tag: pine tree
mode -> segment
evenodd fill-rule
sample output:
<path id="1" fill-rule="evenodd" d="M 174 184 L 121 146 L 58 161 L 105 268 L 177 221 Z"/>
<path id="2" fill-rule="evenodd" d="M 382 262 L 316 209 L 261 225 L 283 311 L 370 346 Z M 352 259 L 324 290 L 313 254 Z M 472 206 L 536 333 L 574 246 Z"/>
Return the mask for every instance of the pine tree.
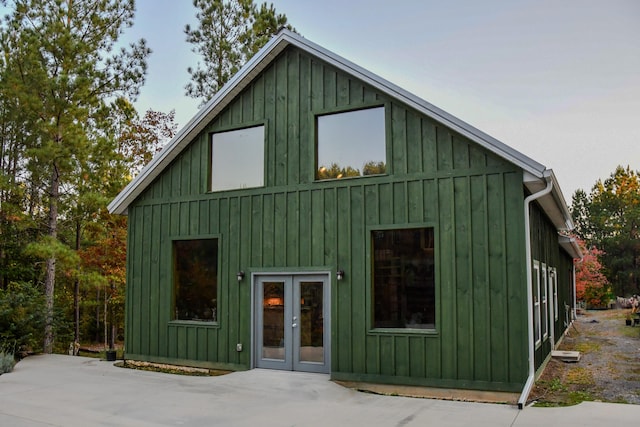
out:
<path id="1" fill-rule="evenodd" d="M 38 246 L 46 256 L 45 284 L 46 312 L 44 351 L 50 354 L 53 343 L 53 301 L 57 260 L 64 247 L 58 240 L 58 224 L 62 199 L 76 195 L 78 183 L 100 147 L 99 128 L 106 123 L 111 110 L 109 101 L 121 96 L 135 98 L 146 74 L 146 58 L 150 52 L 143 39 L 125 48 L 117 48 L 117 42 L 124 29 L 132 25 L 135 8 L 134 0 L 15 0 L 10 3 L 12 11 L 4 20 L 0 45 L 3 54 L 2 97 L 6 108 L 10 109 L 23 125 L 20 137 L 25 143 L 24 158 L 25 180 L 46 205 L 42 207 L 46 224 L 45 237 Z"/>
<path id="2" fill-rule="evenodd" d="M 259 8 L 252 0 L 193 0 L 194 7 L 198 10 L 196 14 L 199 24 L 197 28 L 185 27 L 188 42 L 194 45 L 192 50 L 202 56 L 203 64 L 198 63 L 196 68 L 189 67 L 188 71 L 192 80 L 185 87 L 187 96 L 201 99 L 203 104 L 209 100 L 280 28 L 287 25 L 287 17 L 283 14 L 277 14 L 272 4 L 263 3 Z"/>

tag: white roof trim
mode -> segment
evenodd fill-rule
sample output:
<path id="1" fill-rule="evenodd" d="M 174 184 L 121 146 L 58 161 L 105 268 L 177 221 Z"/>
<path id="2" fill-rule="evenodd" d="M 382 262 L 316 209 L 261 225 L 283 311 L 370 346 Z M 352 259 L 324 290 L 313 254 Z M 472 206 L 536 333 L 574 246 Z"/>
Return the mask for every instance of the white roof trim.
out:
<path id="1" fill-rule="evenodd" d="M 580 259 L 584 257 L 579 246 L 576 239 L 568 236 L 563 235 L 559 235 L 558 240 L 561 247 L 571 256 L 575 259 Z"/>
<path id="2" fill-rule="evenodd" d="M 544 176 L 546 169 L 543 165 L 461 120 L 363 68 L 284 28 L 275 36 L 228 81 L 223 87 L 176 135 L 150 162 L 114 199 L 108 206 L 110 213 L 126 214 L 128 206 L 141 194 L 180 153 L 231 101 L 239 93 L 288 46 L 292 45 L 367 83 L 378 91 L 407 105 L 443 124 L 499 156 L 523 169 L 527 173 L 540 180 Z"/>
<path id="3" fill-rule="evenodd" d="M 547 214 L 547 215 L 558 231 L 567 232 L 573 230 L 574 226 L 571 214 L 565 200 L 556 177 L 552 169 L 546 169 L 543 176 L 548 176 L 552 182 L 552 191 L 548 194 L 537 199 L 537 202 Z M 532 194 L 542 190 L 546 187 L 546 181 L 543 179 L 539 179 L 525 171 L 523 175 L 523 183 Z"/>

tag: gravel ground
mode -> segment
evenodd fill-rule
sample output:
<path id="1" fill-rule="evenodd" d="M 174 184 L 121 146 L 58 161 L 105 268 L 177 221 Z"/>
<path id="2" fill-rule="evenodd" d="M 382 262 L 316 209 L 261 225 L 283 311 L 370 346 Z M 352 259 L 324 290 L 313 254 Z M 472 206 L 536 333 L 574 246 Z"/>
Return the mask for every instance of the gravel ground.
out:
<path id="1" fill-rule="evenodd" d="M 572 405 L 586 400 L 635 404 L 640 404 L 640 326 L 625 326 L 625 318 L 629 310 L 615 309 L 614 310 L 588 311 L 580 315 L 563 340 L 559 350 L 581 351 L 581 360 L 576 363 L 567 363 L 555 360 L 550 361 L 530 395 L 531 400 L 537 401 L 537 405 L 550 406 Z"/>

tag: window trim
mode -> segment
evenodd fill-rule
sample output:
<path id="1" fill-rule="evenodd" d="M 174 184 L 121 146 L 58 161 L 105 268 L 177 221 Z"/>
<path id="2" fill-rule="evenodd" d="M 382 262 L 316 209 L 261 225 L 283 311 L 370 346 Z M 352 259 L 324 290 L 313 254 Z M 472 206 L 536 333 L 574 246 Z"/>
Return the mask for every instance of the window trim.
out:
<path id="1" fill-rule="evenodd" d="M 557 322 L 559 318 L 558 301 L 558 285 L 557 268 L 550 268 L 550 281 L 552 277 L 552 285 L 553 299 L 554 317 L 554 321 Z"/>
<path id="2" fill-rule="evenodd" d="M 543 341 L 547 340 L 549 336 L 549 314 L 548 291 L 549 282 L 548 279 L 548 268 L 545 263 L 541 263 L 541 273 L 540 277 L 542 282 L 540 287 L 541 293 L 541 306 L 540 308 L 542 316 L 541 319 L 541 326 L 545 326 L 542 330 L 542 337 Z"/>
<path id="3" fill-rule="evenodd" d="M 533 302 L 533 319 L 531 319 L 533 323 L 534 331 L 534 339 L 535 347 L 538 348 L 540 347 L 542 342 L 541 333 L 540 292 L 540 262 L 534 259 L 532 273 L 534 276 L 532 279 L 532 284 L 535 289 L 532 289 L 532 293 L 535 298 Z M 537 332 L 536 329 L 536 320 L 537 322 Z"/>
<path id="4" fill-rule="evenodd" d="M 219 126 L 207 133 L 207 158 L 208 164 L 207 183 L 206 187 L 208 193 L 218 193 L 242 190 L 250 190 L 263 188 L 267 186 L 267 165 L 268 159 L 267 142 L 269 139 L 269 128 L 267 120 L 259 120 L 257 121 L 250 121 L 239 124 Z M 239 131 L 258 127 L 264 127 L 263 142 L 263 185 L 243 188 L 237 188 L 217 190 L 213 190 L 213 137 L 215 134 Z"/>
<path id="5" fill-rule="evenodd" d="M 169 262 L 167 266 L 169 280 L 170 284 L 169 291 L 169 303 L 168 326 L 189 325 L 211 328 L 220 328 L 221 310 L 220 300 L 221 290 L 221 281 L 222 269 L 221 265 L 223 242 L 222 234 L 217 233 L 215 234 L 181 235 L 169 236 L 167 248 Z M 208 240 L 211 239 L 218 239 L 218 252 L 217 261 L 218 265 L 217 274 L 217 287 L 216 291 L 217 305 L 217 320 L 209 322 L 189 320 L 174 319 L 173 313 L 175 309 L 175 269 L 174 246 L 174 241 L 197 240 Z"/>
<path id="6" fill-rule="evenodd" d="M 440 326 L 442 323 L 440 317 L 441 308 L 440 297 L 440 278 L 439 231 L 436 222 L 426 222 L 422 223 L 392 224 L 378 224 L 366 227 L 364 235 L 365 243 L 365 278 L 366 288 L 365 303 L 367 327 L 367 335 L 405 335 L 409 336 L 414 335 L 429 336 L 436 337 L 440 336 Z M 430 329 L 410 328 L 374 328 L 374 301 L 373 264 L 374 260 L 372 255 L 373 245 L 371 237 L 372 233 L 376 231 L 386 231 L 410 229 L 418 229 L 421 228 L 432 228 L 434 235 L 434 298 L 435 304 L 434 311 L 435 327 Z"/>
<path id="7" fill-rule="evenodd" d="M 315 110 L 311 116 L 311 127 L 314 131 L 313 150 L 312 148 L 313 158 L 311 159 L 312 169 L 310 172 L 310 182 L 315 183 L 321 183 L 366 178 L 385 177 L 393 174 L 391 158 L 392 153 L 389 141 L 391 141 L 392 133 L 389 125 L 391 122 L 391 103 L 386 101 L 382 102 L 377 101 L 373 102 L 367 102 L 348 108 L 341 106 Z M 364 110 L 374 109 L 383 107 L 384 115 L 385 174 L 365 175 L 339 178 L 317 179 L 319 135 L 318 128 L 318 118 L 324 116 L 356 112 Z"/>

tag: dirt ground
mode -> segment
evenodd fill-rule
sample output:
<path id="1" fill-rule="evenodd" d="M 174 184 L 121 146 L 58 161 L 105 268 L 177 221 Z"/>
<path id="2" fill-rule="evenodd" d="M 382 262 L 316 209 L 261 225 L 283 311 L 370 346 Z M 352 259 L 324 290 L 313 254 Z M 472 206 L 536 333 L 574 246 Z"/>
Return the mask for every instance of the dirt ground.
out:
<path id="1" fill-rule="evenodd" d="M 612 309 L 614 310 L 587 311 L 579 315 L 560 345 L 559 350 L 579 351 L 582 355 L 578 363 L 569 363 L 551 359 L 530 395 L 530 400 L 535 401 L 537 406 L 560 406 L 577 404 L 583 401 L 598 401 L 635 404 L 640 404 L 640 326 L 625 326 L 625 320 L 628 309 Z"/>

